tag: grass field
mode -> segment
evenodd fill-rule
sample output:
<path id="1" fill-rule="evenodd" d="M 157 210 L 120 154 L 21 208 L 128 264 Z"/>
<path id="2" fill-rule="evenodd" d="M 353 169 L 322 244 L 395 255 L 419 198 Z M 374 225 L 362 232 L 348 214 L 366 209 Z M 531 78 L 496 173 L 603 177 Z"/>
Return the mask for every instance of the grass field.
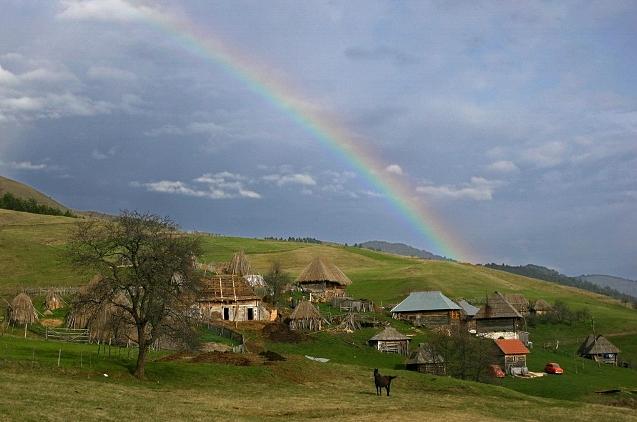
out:
<path id="1" fill-rule="evenodd" d="M 379 330 L 369 328 L 350 333 L 318 332 L 299 342 L 279 343 L 262 338 L 259 332 L 247 330 L 244 335 L 260 348 L 275 351 L 289 357 L 286 362 L 239 367 L 217 363 L 152 362 L 147 369 L 149 380 L 141 383 L 129 375 L 134 356 L 114 348 L 110 358 L 97 359 L 95 346 L 60 344 L 6 335 L 0 338 L 0 417 L 8 414 L 8 419 L 76 419 L 80 417 L 95 419 L 143 418 L 272 420 L 314 418 L 361 420 L 376 417 L 393 420 L 422 418 L 484 420 L 524 419 L 533 420 L 582 419 L 631 420 L 636 406 L 634 395 L 606 397 L 594 392 L 605 389 L 637 390 L 637 370 L 600 366 L 574 356 L 579 344 L 592 328 L 589 320 L 566 325 L 538 325 L 529 329 L 535 346 L 529 358 L 529 369 L 539 372 L 547 361 L 558 361 L 566 370 L 564 377 L 545 377 L 533 380 L 505 379 L 498 385 L 487 385 L 402 371 L 403 358 L 373 351 L 365 341 Z M 331 259 L 354 280 L 348 291 L 352 296 L 368 298 L 385 306 L 395 304 L 412 290 L 442 290 L 447 296 L 479 302 L 492 290 L 522 293 L 530 299 L 562 300 L 574 309 L 588 308 L 595 319 L 595 331 L 606 335 L 622 350 L 624 358 L 637 363 L 637 312 L 605 296 L 468 264 L 413 259 L 349 247 L 226 237 L 201 236 L 204 253 L 201 261 L 213 263 L 229 259 L 236 250 L 244 249 L 256 270 L 264 274 L 275 259 L 295 277 L 316 254 Z M 64 258 L 65 241 L 76 219 L 36 215 L 0 210 L 0 294 L 7 299 L 22 287 L 74 286 L 86 283 L 90 275 L 76 272 Z M 375 398 L 370 373 L 375 366 L 386 372 L 399 374 L 393 398 Z M 391 322 L 403 332 L 413 335 L 413 344 L 426 340 L 428 333 L 397 321 Z M 312 363 L 302 355 L 331 358 L 328 364 Z M 558 350 L 543 350 L 544 343 L 560 344 Z M 226 342 L 206 333 L 204 341 Z M 63 348 L 59 368 L 57 364 L 59 348 Z M 377 314 L 373 317 L 390 321 L 386 315 Z M 323 311 L 336 312 L 324 306 Z"/>

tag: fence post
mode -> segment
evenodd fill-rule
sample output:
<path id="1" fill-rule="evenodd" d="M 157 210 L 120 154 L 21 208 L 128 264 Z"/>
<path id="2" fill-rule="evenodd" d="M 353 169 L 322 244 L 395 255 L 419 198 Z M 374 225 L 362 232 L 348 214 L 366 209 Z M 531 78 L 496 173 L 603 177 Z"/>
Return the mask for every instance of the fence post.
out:
<path id="1" fill-rule="evenodd" d="M 45 327 L 45 340 L 49 341 L 48 340 L 48 327 L 49 326 Z"/>
<path id="2" fill-rule="evenodd" d="M 61 352 L 61 348 L 59 349 L 58 358 L 57 364 L 58 368 L 60 366 Z"/>

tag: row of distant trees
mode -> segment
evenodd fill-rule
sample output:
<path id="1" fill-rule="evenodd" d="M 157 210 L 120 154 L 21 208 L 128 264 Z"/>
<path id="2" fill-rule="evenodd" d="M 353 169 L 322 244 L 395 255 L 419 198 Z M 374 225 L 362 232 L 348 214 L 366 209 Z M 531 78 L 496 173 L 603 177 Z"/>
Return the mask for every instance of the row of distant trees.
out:
<path id="1" fill-rule="evenodd" d="M 75 216 L 68 210 L 63 211 L 58 208 L 53 207 L 38 203 L 34 198 L 25 199 L 19 198 L 8 192 L 1 196 L 0 197 L 0 208 L 5 209 L 33 213 L 38 214 L 73 217 Z"/>
<path id="2" fill-rule="evenodd" d="M 264 238 L 265 240 L 284 241 L 294 242 L 305 243 L 320 244 L 324 243 L 322 241 L 315 238 L 307 237 L 274 237 L 270 236 Z"/>
<path id="3" fill-rule="evenodd" d="M 577 277 L 572 277 L 562 274 L 555 270 L 542 266 L 530 264 L 522 266 L 514 266 L 503 264 L 490 263 L 483 265 L 486 267 L 524 276 L 535 278 L 560 284 L 574 287 L 609 296 L 617 299 L 625 303 L 630 303 L 633 307 L 637 308 L 637 299 L 609 287 L 602 287 Z"/>

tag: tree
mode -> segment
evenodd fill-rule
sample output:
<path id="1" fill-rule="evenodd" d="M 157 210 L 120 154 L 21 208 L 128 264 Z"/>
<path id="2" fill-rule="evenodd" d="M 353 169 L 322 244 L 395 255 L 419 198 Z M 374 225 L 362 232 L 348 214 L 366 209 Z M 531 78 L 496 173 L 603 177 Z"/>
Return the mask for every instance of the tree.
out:
<path id="1" fill-rule="evenodd" d="M 497 361 L 494 345 L 492 340 L 472 335 L 462 328 L 451 328 L 448 330 L 438 330 L 431 335 L 430 342 L 430 346 L 435 353 L 441 355 L 445 361 L 447 373 L 452 376 L 463 379 L 472 379 L 476 381 L 481 381 L 487 374 L 488 365 Z"/>
<path id="2" fill-rule="evenodd" d="M 94 312 L 106 306 L 117 307 L 126 318 L 119 318 L 128 321 L 137 338 L 139 353 L 134 372 L 135 377 L 143 378 L 148 348 L 160 339 L 168 338 L 191 346 L 196 338 L 189 313 L 199 287 L 199 277 L 194 267 L 194 258 L 201 253 L 198 239 L 182 235 L 177 230 L 177 226 L 172 220 L 155 215 L 124 211 L 119 217 L 111 221 L 91 220 L 78 223 L 69 243 L 68 253 L 73 263 L 84 270 L 89 269 L 102 275 L 101 281 L 90 286 L 76 299 L 76 305 Z"/>
<path id="3" fill-rule="evenodd" d="M 280 261 L 274 261 L 271 265 L 269 272 L 264 276 L 264 280 L 269 287 L 273 305 L 274 304 L 278 304 L 285 289 L 291 283 L 291 278 L 288 273 L 283 271 Z"/>

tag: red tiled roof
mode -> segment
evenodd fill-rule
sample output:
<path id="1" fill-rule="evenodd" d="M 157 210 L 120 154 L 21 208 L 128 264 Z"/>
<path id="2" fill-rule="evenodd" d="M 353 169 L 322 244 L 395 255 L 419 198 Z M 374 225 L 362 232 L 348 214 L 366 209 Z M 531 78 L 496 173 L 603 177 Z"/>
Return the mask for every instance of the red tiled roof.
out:
<path id="1" fill-rule="evenodd" d="M 506 355 L 512 355 L 527 354 L 530 352 L 521 341 L 516 339 L 497 339 L 495 341 L 500 350 Z"/>

